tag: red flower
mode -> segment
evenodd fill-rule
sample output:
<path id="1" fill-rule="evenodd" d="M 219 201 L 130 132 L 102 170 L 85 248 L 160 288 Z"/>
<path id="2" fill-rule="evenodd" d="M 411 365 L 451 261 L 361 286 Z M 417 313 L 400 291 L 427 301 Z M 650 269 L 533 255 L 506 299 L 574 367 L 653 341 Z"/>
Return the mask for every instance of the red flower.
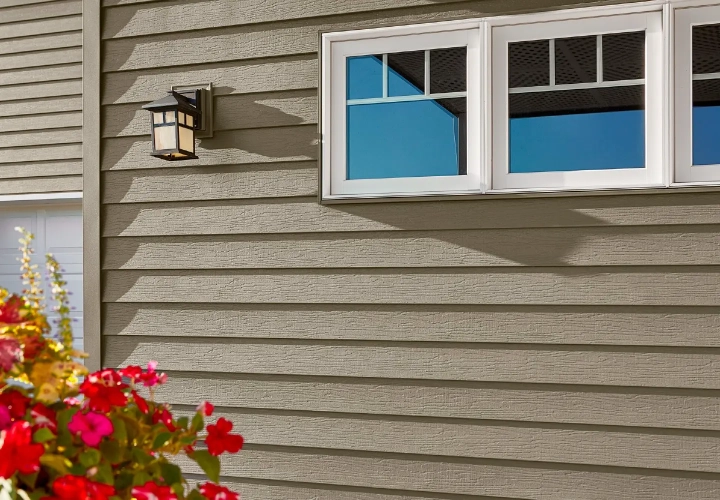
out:
<path id="1" fill-rule="evenodd" d="M 134 500 L 177 500 L 177 497 L 169 486 L 161 486 L 151 481 L 147 481 L 144 485 L 132 487 L 132 495 Z"/>
<path id="2" fill-rule="evenodd" d="M 139 410 L 144 414 L 148 414 L 149 412 L 149 407 L 146 400 L 140 396 L 137 392 L 133 390 L 131 394 Z"/>
<path id="3" fill-rule="evenodd" d="M 32 432 L 30 423 L 22 421 L 14 423 L 8 430 L 0 432 L 0 438 L 3 442 L 0 446 L 0 477 L 5 478 L 10 478 L 15 472 L 19 471 L 23 474 L 31 474 L 40 470 L 40 464 L 39 460 L 45 450 L 43 445 L 32 443 Z"/>
<path id="4" fill-rule="evenodd" d="M 26 360 L 30 359 L 34 359 L 42 350 L 46 346 L 46 341 L 44 338 L 37 336 L 29 336 L 24 339 L 23 344 L 23 355 Z"/>
<path id="5" fill-rule="evenodd" d="M 24 417 L 28 406 L 30 402 L 30 399 L 17 390 L 11 389 L 0 394 L 0 405 L 4 405 L 8 408 L 13 419 L 20 419 Z"/>
<path id="6" fill-rule="evenodd" d="M 209 452 L 213 455 L 217 456 L 226 451 L 231 453 L 235 453 L 239 452 L 243 445 L 244 439 L 240 434 L 235 435 L 229 434 L 233 427 L 233 423 L 224 418 L 220 418 L 215 425 L 207 425 L 208 436 L 205 441 Z"/>
<path id="7" fill-rule="evenodd" d="M 52 485 L 53 497 L 46 497 L 42 500 L 107 500 L 116 493 L 113 486 L 91 481 L 84 477 L 80 476 L 75 476 L 67 475 L 56 479 Z"/>
<path id="8" fill-rule="evenodd" d="M 209 500 L 239 500 L 239 494 L 232 491 L 225 487 L 208 482 L 200 486 L 200 493 L 205 496 Z"/>
<path id="9" fill-rule="evenodd" d="M 177 428 L 172 421 L 172 414 L 165 408 L 160 409 L 156 409 L 152 417 L 153 423 L 163 423 L 167 427 L 170 432 L 174 432 Z"/>
<path id="10" fill-rule="evenodd" d="M 56 433 L 57 427 L 56 412 L 53 410 L 38 402 L 31 410 L 31 417 L 34 419 L 36 428 L 46 427 Z"/>
<path id="11" fill-rule="evenodd" d="M 133 381 L 138 380 L 143 371 L 141 367 L 136 365 L 132 365 L 121 369 L 117 371 L 121 376 L 126 377 Z"/>
<path id="12" fill-rule="evenodd" d="M 23 322 L 27 312 L 24 300 L 19 295 L 11 295 L 6 302 L 0 305 L 0 324 L 18 324 Z"/>
<path id="13" fill-rule="evenodd" d="M 105 413 L 109 412 L 112 407 L 123 407 L 128 403 L 127 395 L 122 391 L 129 386 L 122 382 L 121 375 L 115 371 L 110 369 L 105 369 L 92 374 L 80 385 L 80 391 L 87 399 L 87 405 L 93 410 Z"/>
<path id="14" fill-rule="evenodd" d="M 207 402 L 203 402 L 198 406 L 196 410 L 201 413 L 206 417 L 208 417 L 212 415 L 214 410 L 214 406 L 211 403 Z"/>

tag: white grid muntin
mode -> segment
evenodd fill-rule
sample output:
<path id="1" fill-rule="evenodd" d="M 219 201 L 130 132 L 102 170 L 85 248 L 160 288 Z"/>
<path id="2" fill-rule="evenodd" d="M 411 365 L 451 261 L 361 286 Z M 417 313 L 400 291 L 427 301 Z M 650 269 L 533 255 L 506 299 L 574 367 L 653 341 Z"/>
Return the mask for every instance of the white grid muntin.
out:
<path id="1" fill-rule="evenodd" d="M 492 40 L 492 87 L 493 105 L 491 130 L 493 147 L 492 170 L 492 191 L 587 189 L 603 189 L 627 187 L 664 187 L 663 162 L 663 109 L 664 81 L 662 11 L 662 4 L 643 5 L 641 10 L 629 13 L 607 8 L 601 16 L 587 11 L 586 16 L 563 19 L 556 12 L 548 22 L 541 22 L 542 18 L 535 14 L 524 24 L 516 22 L 506 23 L 507 19 L 489 22 Z M 550 40 L 550 72 L 552 77 L 554 62 L 553 39 L 644 31 L 646 34 L 645 79 L 621 82 L 592 82 L 583 84 L 555 85 L 553 79 L 541 91 L 622 86 L 645 83 L 645 168 L 524 173 L 509 173 L 509 97 L 511 93 L 508 83 L 508 43 L 535 40 Z M 526 91 L 538 91 L 538 87 L 529 87 Z"/>
<path id="2" fill-rule="evenodd" d="M 675 94 L 674 98 L 675 110 L 675 182 L 682 183 L 715 184 L 720 183 L 720 165 L 693 165 L 693 81 L 698 81 L 720 79 L 720 73 L 693 74 L 692 39 L 694 26 L 720 24 L 720 5 L 693 7 L 694 3 L 683 2 L 682 7 L 675 8 L 675 69 L 674 80 Z"/>

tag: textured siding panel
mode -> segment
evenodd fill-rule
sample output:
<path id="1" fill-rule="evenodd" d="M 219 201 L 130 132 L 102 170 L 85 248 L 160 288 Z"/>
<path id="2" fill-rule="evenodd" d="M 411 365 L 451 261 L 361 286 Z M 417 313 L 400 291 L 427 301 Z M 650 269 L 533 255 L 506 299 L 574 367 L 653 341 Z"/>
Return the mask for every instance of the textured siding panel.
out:
<path id="1" fill-rule="evenodd" d="M 82 191 L 82 103 L 82 21 L 80 0 L 58 0 L 41 2 L 36 0 L 0 0 L 0 87 L 0 186 L 0 194 L 5 195 Z"/>
<path id="2" fill-rule="evenodd" d="M 720 381 L 720 292 L 720 210 L 717 193 L 656 193 L 418 201 L 321 206 L 317 202 L 318 32 L 546 9 L 576 4 L 576 0 L 398 0 L 264 1 L 104 0 L 102 103 L 103 352 L 105 365 L 119 366 L 156 360 L 173 375 L 159 395 L 185 412 L 203 398 L 218 403 L 218 413 L 233 418 L 250 443 L 244 455 L 225 461 L 225 480 L 251 500 L 446 500 L 521 498 L 541 500 L 712 499 L 720 497 Z M 171 165 L 150 157 L 146 113 L 139 108 L 174 85 L 211 81 L 215 87 L 215 137 L 198 141 L 199 160 Z M 73 168 L 75 161 L 33 162 L 33 171 Z M 24 135 L 22 117 L 8 123 Z M 190 32 L 178 19 L 197 19 Z M 19 84 L 23 70 L 11 71 Z"/>

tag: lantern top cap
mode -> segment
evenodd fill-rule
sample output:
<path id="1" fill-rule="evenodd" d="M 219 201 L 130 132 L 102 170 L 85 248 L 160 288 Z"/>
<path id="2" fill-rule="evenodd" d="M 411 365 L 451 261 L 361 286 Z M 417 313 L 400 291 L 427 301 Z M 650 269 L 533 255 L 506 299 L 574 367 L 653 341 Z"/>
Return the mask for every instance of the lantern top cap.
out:
<path id="1" fill-rule="evenodd" d="M 168 95 L 160 99 L 144 105 L 141 108 L 151 111 L 177 110 L 195 116 L 199 116 L 199 112 L 195 105 L 186 96 L 174 91 L 170 91 Z"/>

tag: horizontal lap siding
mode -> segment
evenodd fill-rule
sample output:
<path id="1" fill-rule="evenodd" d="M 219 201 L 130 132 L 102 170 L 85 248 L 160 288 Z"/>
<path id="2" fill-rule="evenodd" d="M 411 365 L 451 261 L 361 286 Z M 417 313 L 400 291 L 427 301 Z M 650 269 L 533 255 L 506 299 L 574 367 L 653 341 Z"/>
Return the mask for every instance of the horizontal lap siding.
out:
<path id="1" fill-rule="evenodd" d="M 720 381 L 719 206 L 715 192 L 461 200 L 320 206 L 317 202 L 318 31 L 464 18 L 560 6 L 558 0 L 380 1 L 185 1 L 104 0 L 102 102 L 102 234 L 104 363 L 113 366 L 157 360 L 172 376 L 160 394 L 182 413 L 204 398 L 216 402 L 220 413 L 233 418 L 250 443 L 244 454 L 225 462 L 225 480 L 251 500 L 457 500 L 473 498 L 582 499 L 713 499 L 720 496 Z M 146 113 L 139 107 L 161 95 L 172 85 L 212 81 L 215 88 L 215 137 L 198 141 L 198 161 L 170 164 L 150 158 Z M 32 140 L 20 116 L 7 120 L 20 141 Z M 25 78 L 23 70 L 12 70 L 13 82 Z M 193 31 L 184 31 L 186 19 L 194 19 Z M 70 158 L 57 169 L 74 169 Z"/>
<path id="2" fill-rule="evenodd" d="M 82 16 L 80 0 L 57 0 L 40 2 L 36 0 L 0 0 L 0 195 L 12 195 L 82 191 L 82 104 Z"/>

